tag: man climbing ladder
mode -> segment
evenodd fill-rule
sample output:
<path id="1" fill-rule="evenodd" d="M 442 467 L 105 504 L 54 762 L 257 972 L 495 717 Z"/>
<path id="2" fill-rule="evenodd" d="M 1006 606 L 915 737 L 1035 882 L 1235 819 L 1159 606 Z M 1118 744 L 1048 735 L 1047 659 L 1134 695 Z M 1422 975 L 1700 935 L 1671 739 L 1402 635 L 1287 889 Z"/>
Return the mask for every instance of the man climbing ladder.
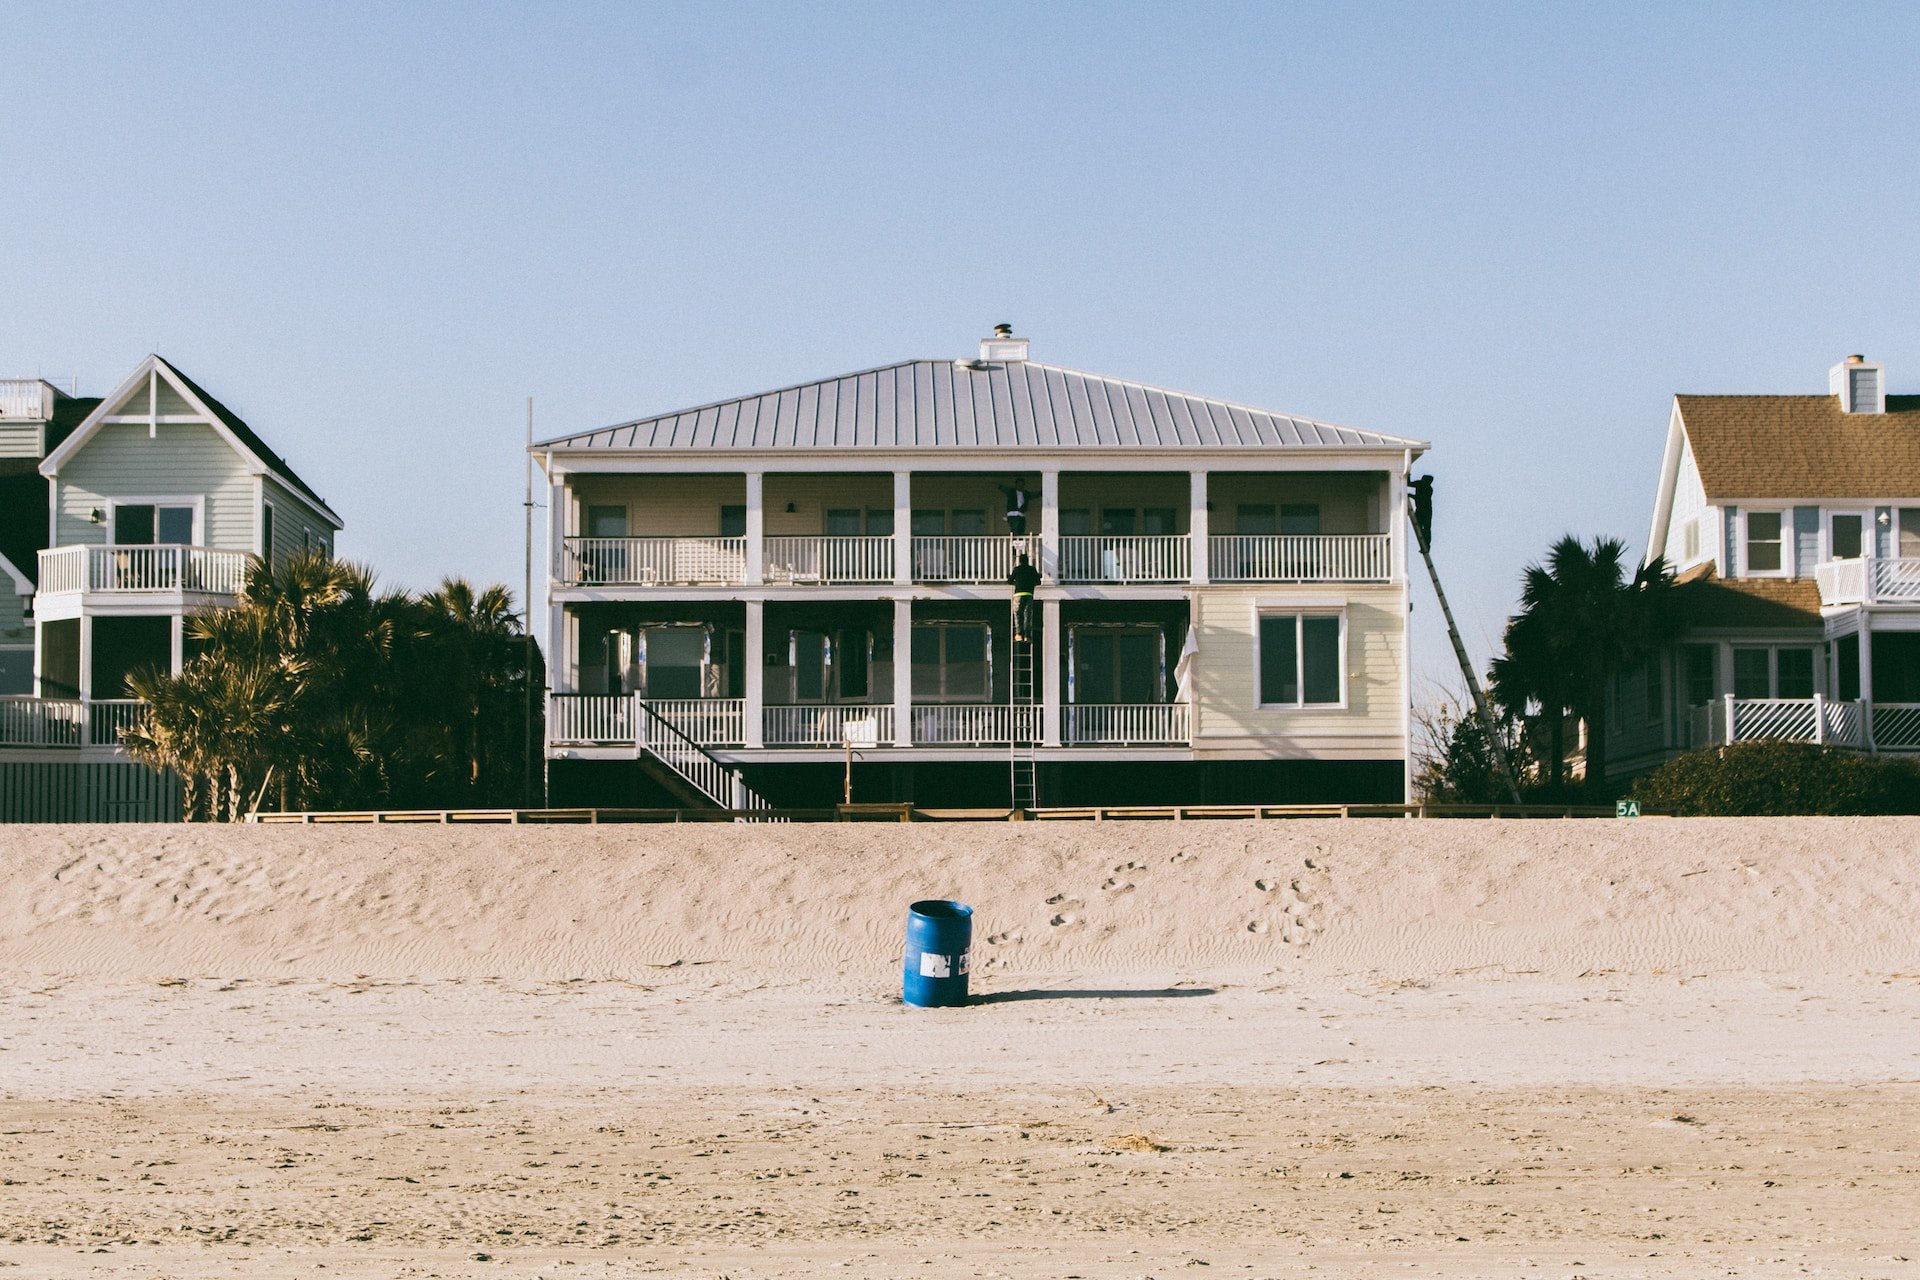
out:
<path id="1" fill-rule="evenodd" d="M 1015 643 L 1026 643 L 1032 640 L 1034 593 L 1041 581 L 1041 575 L 1023 551 L 1007 578 L 1013 592 L 1014 617 L 1013 626 Z"/>

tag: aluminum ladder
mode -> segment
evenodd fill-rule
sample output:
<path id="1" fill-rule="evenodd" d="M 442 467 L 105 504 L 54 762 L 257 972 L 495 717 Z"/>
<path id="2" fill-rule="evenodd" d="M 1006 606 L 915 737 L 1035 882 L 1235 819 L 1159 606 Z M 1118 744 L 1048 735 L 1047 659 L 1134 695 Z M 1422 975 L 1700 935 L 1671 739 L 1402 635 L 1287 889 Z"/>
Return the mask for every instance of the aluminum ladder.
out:
<path id="1" fill-rule="evenodd" d="M 1009 723 L 1010 808 L 1019 813 L 1037 808 L 1037 776 L 1035 759 L 1034 674 L 1033 637 L 1031 632 L 1021 639 L 1017 627 L 1018 603 L 1014 601 L 1010 608 Z M 1038 602 L 1032 608 L 1037 623 Z"/>

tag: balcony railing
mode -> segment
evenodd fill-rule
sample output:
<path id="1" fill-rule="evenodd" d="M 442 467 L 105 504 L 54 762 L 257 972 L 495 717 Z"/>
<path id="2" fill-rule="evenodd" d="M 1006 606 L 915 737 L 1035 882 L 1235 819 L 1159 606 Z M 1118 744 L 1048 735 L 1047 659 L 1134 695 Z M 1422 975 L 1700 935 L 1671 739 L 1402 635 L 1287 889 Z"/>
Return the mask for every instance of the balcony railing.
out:
<path id="1" fill-rule="evenodd" d="M 1385 534 L 1353 535 L 1241 535 L 1215 536 L 1209 539 L 1209 577 L 1216 582 L 1361 582 L 1386 581 L 1391 577 L 1390 536 Z"/>
<path id="2" fill-rule="evenodd" d="M 845 727 L 847 722 L 877 721 L 877 741 L 883 745 L 892 743 L 894 732 L 893 707 L 889 704 L 853 704 L 818 706 L 768 706 L 763 709 L 764 742 L 768 746 L 841 747 L 845 740 Z"/>
<path id="3" fill-rule="evenodd" d="M 1063 583 L 1185 583 L 1191 579 L 1190 538 L 1186 535 L 1111 536 L 1074 536 L 1058 538 L 1058 580 Z"/>
<path id="4" fill-rule="evenodd" d="M 107 545 L 62 547 L 39 551 L 40 589 L 43 594 L 86 592 L 145 592 L 178 591 L 225 595 L 236 595 L 243 586 L 250 555 L 244 552 L 175 545 Z"/>
<path id="5" fill-rule="evenodd" d="M 578 584 L 647 585 L 731 585 L 745 582 L 747 542 L 741 537 L 674 536 L 663 537 L 605 538 L 571 537 L 565 539 L 563 572 L 567 581 Z"/>
<path id="6" fill-rule="evenodd" d="M 1920 558 L 1867 558 L 1827 561 L 1816 567 L 1815 574 L 1823 606 L 1887 603 L 1920 603 Z"/>
<path id="7" fill-rule="evenodd" d="M 1920 707 L 1912 704 L 1866 704 L 1817 696 L 1805 699 L 1746 699 L 1725 697 L 1691 710 L 1691 746 L 1698 747 L 1753 741 L 1783 741 L 1860 748 L 1873 746 L 1920 747 Z"/>
<path id="8" fill-rule="evenodd" d="M 547 736 L 550 743 L 564 745 L 581 745 L 630 744 L 635 741 L 632 720 L 632 698 L 624 695 L 551 694 L 548 701 Z"/>
<path id="9" fill-rule="evenodd" d="M 0 419 L 44 421 L 52 416 L 54 393 L 49 385 L 39 379 L 0 379 Z"/>
<path id="10" fill-rule="evenodd" d="M 915 704 L 910 711 L 913 745 L 999 745 L 1014 742 L 1033 743 L 1039 741 L 1041 707 L 1030 704 L 1016 706 L 1004 704 Z"/>
<path id="11" fill-rule="evenodd" d="M 890 536 L 842 536 L 808 535 L 765 538 L 765 576 L 768 583 L 833 585 L 886 583 L 894 581 L 894 539 Z"/>
<path id="12" fill-rule="evenodd" d="M 88 702 L 71 699 L 48 699 L 20 696 L 0 697 L 0 746 L 69 748 L 118 746 L 122 730 L 135 723 L 145 703 L 131 699 L 96 700 Z"/>
<path id="13" fill-rule="evenodd" d="M 916 536 L 912 539 L 913 577 L 915 581 L 933 583 L 996 584 L 1005 582 L 1015 563 L 1014 539 L 1006 536 L 978 535 Z"/>
<path id="14" fill-rule="evenodd" d="M 1184 703 L 1155 704 L 1071 704 L 1063 707 L 1063 742 L 1076 745 L 1133 745 L 1183 743 L 1190 739 L 1189 706 Z"/>

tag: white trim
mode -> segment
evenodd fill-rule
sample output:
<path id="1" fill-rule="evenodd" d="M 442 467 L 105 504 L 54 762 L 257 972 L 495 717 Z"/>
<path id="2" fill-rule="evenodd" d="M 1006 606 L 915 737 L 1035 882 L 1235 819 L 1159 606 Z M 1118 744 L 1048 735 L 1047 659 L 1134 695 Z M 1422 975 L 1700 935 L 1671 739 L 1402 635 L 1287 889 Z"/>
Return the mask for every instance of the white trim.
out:
<path id="1" fill-rule="evenodd" d="M 1653 516 L 1643 563 L 1651 563 L 1654 558 L 1665 555 L 1667 538 L 1683 450 L 1691 449 L 1685 440 L 1684 424 L 1676 396 L 1672 410 Z"/>
<path id="2" fill-rule="evenodd" d="M 1350 697 L 1348 659 L 1350 625 L 1348 611 L 1344 603 L 1337 607 L 1326 606 L 1316 607 L 1290 603 L 1284 605 L 1264 606 L 1256 602 L 1253 611 L 1252 662 L 1253 704 L 1258 711 L 1307 713 L 1350 710 Z M 1301 700 L 1293 703 L 1272 703 L 1264 701 L 1262 688 L 1261 623 L 1264 618 L 1291 617 L 1296 620 L 1296 687 Z M 1339 619 L 1338 664 L 1340 686 L 1338 702 L 1305 702 L 1305 648 L 1300 620 L 1309 617 L 1330 617 Z"/>
<path id="3" fill-rule="evenodd" d="M 117 509 L 126 506 L 148 505 L 156 508 L 188 506 L 193 509 L 193 534 L 187 546 L 206 546 L 205 513 L 205 495 L 184 495 L 140 496 L 125 496 L 103 497 L 106 507 L 107 545 L 121 545 L 117 538 Z M 155 542 L 150 545 L 172 545 L 158 542 L 158 518 L 156 509 L 154 529 Z"/>
<path id="4" fill-rule="evenodd" d="M 35 586 L 4 554 L 0 554 L 0 573 L 12 581 L 15 594 L 25 599 L 35 595 Z"/>
<path id="5" fill-rule="evenodd" d="M 1756 511 L 1742 505 L 1737 511 L 1738 548 L 1740 569 L 1739 578 L 1790 578 L 1794 576 L 1793 551 L 1791 546 L 1793 527 L 1791 506 L 1780 508 L 1764 506 Z M 1779 542 L 1779 567 L 1771 570 L 1757 570 L 1753 568 L 1751 552 L 1752 540 L 1749 528 L 1749 517 L 1755 513 L 1776 515 L 1780 519 Z"/>
<path id="6" fill-rule="evenodd" d="M 1351 598 L 1344 594 L 1337 595 L 1325 594 L 1319 595 L 1304 594 L 1291 596 L 1257 596 L 1252 603 L 1257 610 L 1273 611 L 1293 609 L 1318 610 L 1323 612 L 1347 609 Z"/>

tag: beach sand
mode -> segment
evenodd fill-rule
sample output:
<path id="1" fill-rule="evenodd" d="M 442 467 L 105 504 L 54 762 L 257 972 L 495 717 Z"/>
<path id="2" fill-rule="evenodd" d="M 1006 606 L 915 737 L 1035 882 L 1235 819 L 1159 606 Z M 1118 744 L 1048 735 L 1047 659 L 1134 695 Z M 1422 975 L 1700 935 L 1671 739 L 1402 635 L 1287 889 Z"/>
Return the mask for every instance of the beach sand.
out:
<path id="1" fill-rule="evenodd" d="M 1916 1276 L 1920 1264 L 1920 821 L 1633 821 L 487 828 L 0 828 L 0 1277 L 778 1276 Z M 976 905 L 974 1008 L 914 1011 L 897 1002 L 903 909 L 918 896 L 958 896 Z"/>

